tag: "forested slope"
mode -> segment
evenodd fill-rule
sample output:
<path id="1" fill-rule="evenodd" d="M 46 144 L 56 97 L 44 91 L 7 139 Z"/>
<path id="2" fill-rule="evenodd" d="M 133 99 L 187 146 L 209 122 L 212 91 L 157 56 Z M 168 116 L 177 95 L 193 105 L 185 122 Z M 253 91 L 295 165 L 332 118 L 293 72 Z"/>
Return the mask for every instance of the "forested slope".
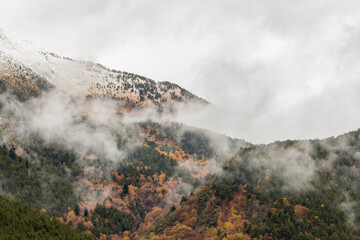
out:
<path id="1" fill-rule="evenodd" d="M 45 214 L 31 209 L 20 202 L 11 200 L 5 197 L 0 196 L 0 239 L 45 239 L 43 240 L 52 239 L 70 239 L 68 240 L 76 239 L 80 240 L 81 239 L 95 239 L 94 237 L 84 234 L 61 222 L 58 219 L 49 217 Z"/>

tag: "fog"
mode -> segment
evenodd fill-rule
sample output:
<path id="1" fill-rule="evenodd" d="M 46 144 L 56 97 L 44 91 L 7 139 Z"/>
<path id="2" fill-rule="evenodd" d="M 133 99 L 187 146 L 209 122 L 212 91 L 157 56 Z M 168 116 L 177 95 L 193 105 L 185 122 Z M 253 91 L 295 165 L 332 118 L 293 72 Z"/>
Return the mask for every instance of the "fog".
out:
<path id="1" fill-rule="evenodd" d="M 63 1 L 55 3 L 42 0 L 19 1 L 0 1 L 0 28 L 20 40 L 28 40 L 60 55 L 99 62 L 108 67 L 144 75 L 158 81 L 174 82 L 209 101 L 219 108 L 222 114 L 210 112 L 200 118 L 207 128 L 256 143 L 264 143 L 282 139 L 322 138 L 357 129 L 360 116 L 355 110 L 358 106 L 359 47 L 359 2 L 352 0 L 341 1 L 325 0 L 287 1 L 283 0 L 265 1 L 260 0 L 250 1 L 144 1 L 83 1 Z"/>

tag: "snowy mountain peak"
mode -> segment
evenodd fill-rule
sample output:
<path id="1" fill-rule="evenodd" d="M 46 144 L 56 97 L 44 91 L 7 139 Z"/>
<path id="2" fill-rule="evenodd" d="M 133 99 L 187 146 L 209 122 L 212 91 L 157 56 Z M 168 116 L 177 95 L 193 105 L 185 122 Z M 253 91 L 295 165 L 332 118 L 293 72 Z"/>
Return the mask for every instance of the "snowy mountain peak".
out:
<path id="1" fill-rule="evenodd" d="M 206 102 L 175 84 L 168 82 L 156 82 L 148 78 L 135 74 L 122 71 L 111 70 L 99 64 L 86 61 L 79 61 L 57 55 L 43 50 L 28 42 L 17 42 L 9 40 L 5 33 L 1 30 L 0 35 L 3 40 L 2 45 L 0 41 L 0 84 L 4 85 L 16 91 L 21 95 L 23 92 L 27 92 L 25 99 L 38 95 L 44 90 L 54 87 L 76 96 L 84 96 L 93 98 L 98 97 L 105 97 L 124 101 L 131 106 L 143 106 L 152 105 L 158 108 L 162 104 L 166 102 L 174 103 L 179 102 L 195 101 Z"/>

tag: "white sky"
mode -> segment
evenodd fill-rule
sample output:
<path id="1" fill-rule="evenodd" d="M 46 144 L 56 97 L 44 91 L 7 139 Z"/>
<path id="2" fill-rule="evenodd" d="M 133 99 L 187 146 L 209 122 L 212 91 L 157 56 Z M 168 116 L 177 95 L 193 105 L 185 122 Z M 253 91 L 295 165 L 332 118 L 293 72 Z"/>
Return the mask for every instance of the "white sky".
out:
<path id="1" fill-rule="evenodd" d="M 63 56 L 94 61 L 114 69 L 137 73 L 159 81 L 171 81 L 223 108 L 227 108 L 228 114 L 221 115 L 210 113 L 194 120 L 194 124 L 254 142 L 267 142 L 279 139 L 322 138 L 360 128 L 360 1 L 334 0 L 200 0 L 65 0 L 59 1 L 37 0 L 0 0 L 0 28 L 18 40 L 28 40 L 45 49 Z"/>

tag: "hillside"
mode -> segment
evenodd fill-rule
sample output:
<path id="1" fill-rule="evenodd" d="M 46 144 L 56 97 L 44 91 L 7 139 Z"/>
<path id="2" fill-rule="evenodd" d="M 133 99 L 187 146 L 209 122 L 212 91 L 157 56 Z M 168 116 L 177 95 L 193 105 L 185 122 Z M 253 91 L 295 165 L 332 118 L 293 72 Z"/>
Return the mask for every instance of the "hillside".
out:
<path id="1" fill-rule="evenodd" d="M 159 123 L 141 120 L 142 110 L 147 111 L 149 106 L 160 112 L 167 108 L 172 112 L 177 103 L 206 103 L 206 102 L 174 84 L 167 82 L 157 82 L 138 75 L 108 69 L 98 64 L 73 60 L 45 52 L 28 43 L 16 43 L 1 32 L 0 51 L 1 101 L 0 135 L 3 145 L 2 150 L 1 167 L 2 193 L 58 219 L 67 224 L 98 237 L 107 235 L 112 238 L 131 234 L 138 229 L 148 213 L 160 206 L 165 212 L 173 204 L 179 202 L 182 195 L 201 184 L 206 176 L 221 158 L 235 152 L 239 146 L 249 146 L 246 142 L 171 122 Z M 221 151 L 214 150 L 215 138 L 230 144 L 228 148 Z M 133 117 L 133 110 L 138 110 Z"/>
<path id="2" fill-rule="evenodd" d="M 76 152 L 67 150 L 55 143 L 50 144 L 34 139 L 21 152 L 27 152 L 26 161 L 16 156 L 17 151 L 2 149 L 8 157 L 1 165 L 3 179 L 8 179 L 2 186 L 3 190 L 32 207 L 39 209 L 45 208 L 50 215 L 61 216 L 61 220 L 83 231 L 89 231 L 97 237 L 107 235 L 109 239 L 116 239 L 118 235 L 122 239 L 174 239 L 178 238 L 193 239 L 358 239 L 358 216 L 359 196 L 357 185 L 359 178 L 358 169 L 359 131 L 350 133 L 334 138 L 322 140 L 277 142 L 269 145 L 251 145 L 235 140 L 228 143 L 234 147 L 226 154 L 218 151 L 207 133 L 197 129 L 187 128 L 181 131 L 186 138 L 176 139 L 177 133 L 183 126 L 176 124 L 161 125 L 150 121 L 137 124 L 138 136 L 144 137 L 144 142 L 129 153 L 122 163 L 115 164 L 90 154 L 79 161 Z M 241 148 L 236 154 L 231 154 L 236 148 Z M 127 145 L 120 141 L 119 147 Z"/>
<path id="3" fill-rule="evenodd" d="M 240 139 L 233 139 L 224 135 L 174 122 L 164 112 L 174 112 L 180 104 L 207 104 L 207 102 L 175 84 L 168 82 L 159 82 L 134 74 L 112 70 L 95 63 L 74 60 L 43 51 L 29 43 L 16 43 L 0 31 L 0 165 L 0 220 L 0 233 L 7 237 L 13 231 L 16 236 L 35 239 L 50 238 L 80 239 L 85 238 L 112 239 L 301 239 L 360 239 L 360 193 L 358 185 L 360 178 L 360 130 L 336 137 L 320 140 L 290 140 L 264 145 L 255 145 Z"/>
<path id="4" fill-rule="evenodd" d="M 299 141 L 286 141 L 240 149 L 237 155 L 222 164 L 223 174 L 212 178 L 193 194 L 182 199 L 180 204 L 161 219 L 144 235 L 151 239 L 172 239 L 176 236 L 183 239 L 359 239 L 359 193 L 358 189 L 359 173 L 359 138 L 360 130 L 337 137 L 323 140 Z"/>
<path id="5" fill-rule="evenodd" d="M 19 202 L 13 201 L 0 196 L 0 214 L 1 218 L 0 227 L 0 231 L 1 239 L 72 239 L 96 239 L 88 235 L 82 234 L 78 231 L 77 231 L 55 219 L 50 218 L 44 214 L 37 211 L 33 210 Z"/>
<path id="6" fill-rule="evenodd" d="M 75 149 L 70 149 L 61 142 L 46 142 L 41 137 L 32 135 L 29 139 L 14 137 L 2 150 L 4 156 L 0 164 L 2 171 L 1 178 L 6 180 L 2 185 L 2 191 L 11 196 L 36 209 L 45 209 L 49 215 L 59 217 L 62 221 L 84 231 L 91 231 L 95 236 L 99 237 L 103 234 L 114 237 L 127 235 L 145 231 L 144 225 L 149 217 L 156 212 L 165 214 L 173 204 L 177 204 L 183 196 L 188 194 L 202 184 L 207 176 L 216 171 L 218 165 L 225 156 L 229 156 L 240 146 L 250 146 L 248 143 L 201 130 L 173 123 L 161 124 L 150 122 L 142 122 L 131 126 L 128 130 L 132 137 L 118 136 L 118 149 L 129 153 L 120 161 L 113 161 L 104 155 L 89 152 L 82 157 Z M 217 151 L 213 142 L 215 137 L 229 143 L 229 149 L 225 151 Z M 143 139 L 141 143 L 133 146 L 139 139 Z"/>

